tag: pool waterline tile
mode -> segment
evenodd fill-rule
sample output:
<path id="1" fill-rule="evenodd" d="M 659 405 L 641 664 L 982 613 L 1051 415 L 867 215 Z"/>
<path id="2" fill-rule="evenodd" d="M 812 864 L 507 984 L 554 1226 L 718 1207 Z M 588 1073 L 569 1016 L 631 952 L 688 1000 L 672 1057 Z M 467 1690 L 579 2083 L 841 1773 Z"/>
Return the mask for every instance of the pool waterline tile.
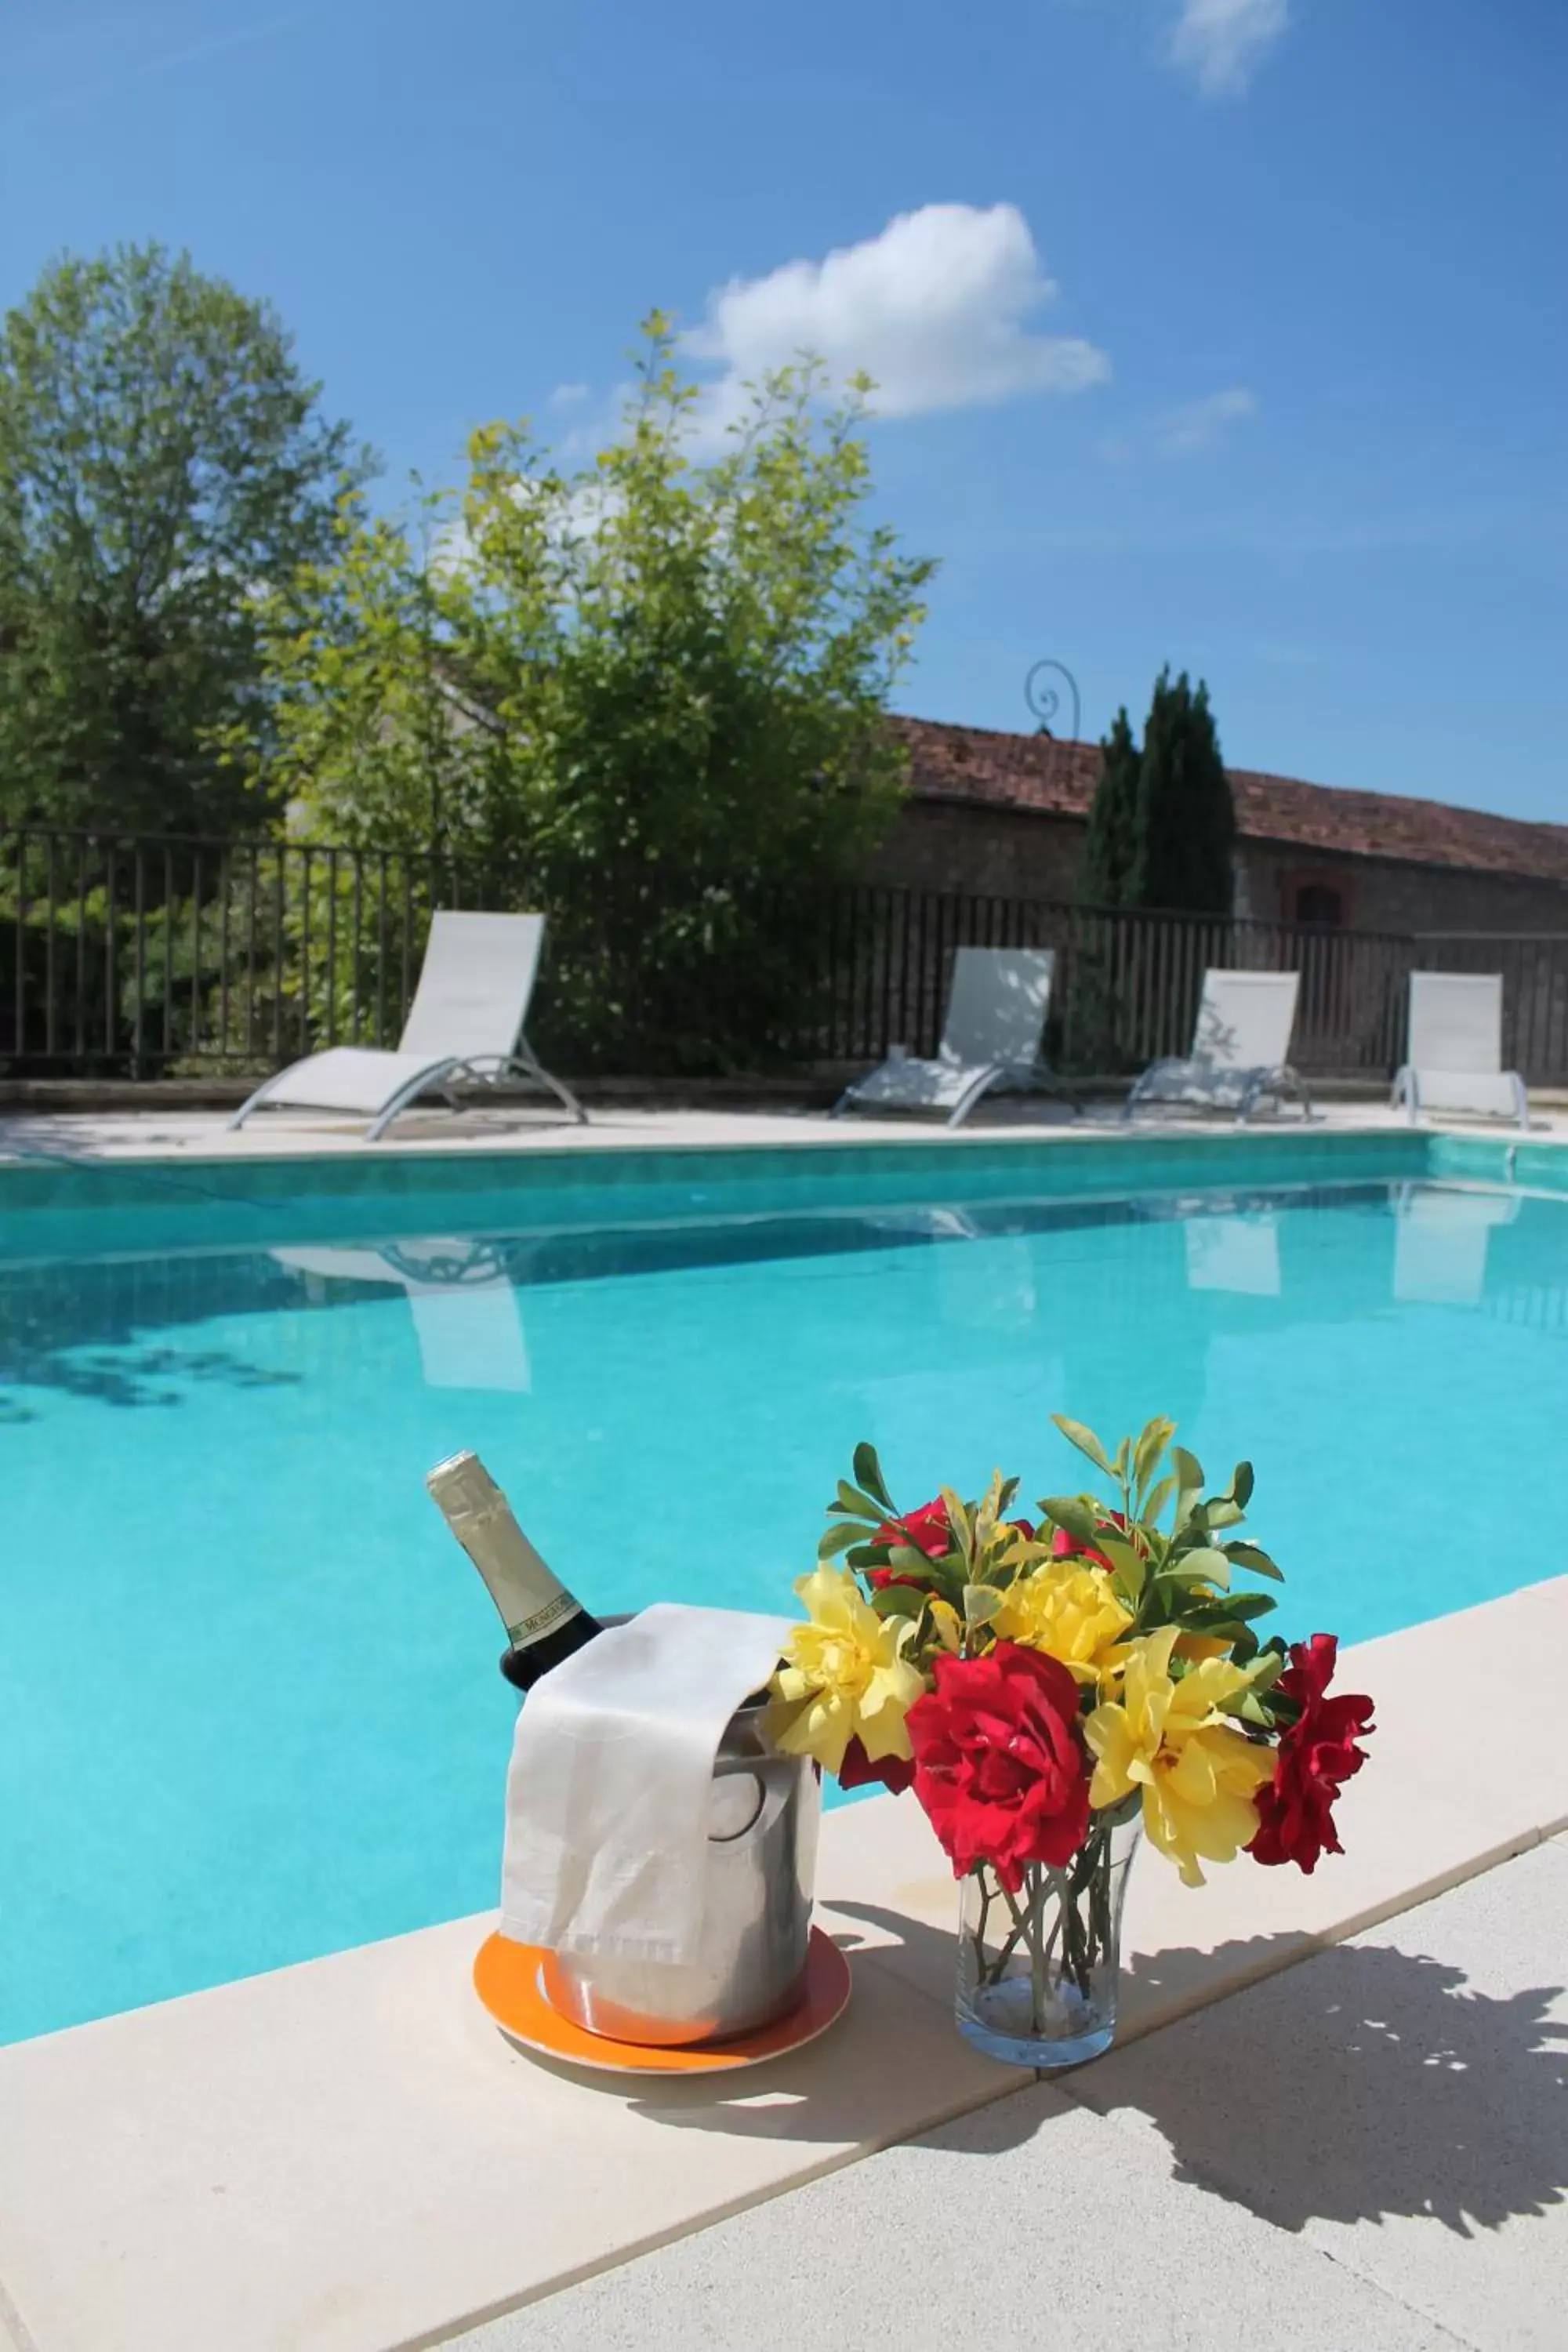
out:
<path id="1" fill-rule="evenodd" d="M 105 1247 L 149 1250 L 249 1243 L 342 1237 L 354 1231 L 448 1228 L 454 1221 L 469 1230 L 600 1222 L 605 1215 L 742 1214 L 759 1199 L 781 1199 L 804 1211 L 845 1198 L 889 1205 L 935 1197 L 986 1199 L 1021 1191 L 1039 1198 L 1168 1192 L 1185 1188 L 1275 1186 L 1318 1181 L 1417 1181 L 1433 1171 L 1437 1138 L 1407 1130 L 1255 1133 L 1088 1135 L 825 1139 L 724 1146 L 668 1140 L 655 1149 L 539 1145 L 528 1151 L 466 1148 L 404 1154 L 321 1152 L 295 1158 L 0 1162 L 0 1258 L 92 1254 Z M 1497 1153 L 1493 1181 L 1503 1179 L 1502 1148 Z"/>

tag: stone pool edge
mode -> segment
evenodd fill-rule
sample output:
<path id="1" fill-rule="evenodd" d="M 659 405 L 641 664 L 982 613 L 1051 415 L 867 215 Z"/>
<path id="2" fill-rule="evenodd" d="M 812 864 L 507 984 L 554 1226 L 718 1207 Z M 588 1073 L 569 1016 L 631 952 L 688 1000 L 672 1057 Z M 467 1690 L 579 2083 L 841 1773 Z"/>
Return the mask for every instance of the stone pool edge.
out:
<path id="1" fill-rule="evenodd" d="M 858 2000 L 821 2045 L 734 2083 L 628 2095 L 512 2053 L 477 2007 L 467 1969 L 489 1918 L 458 1921 L 0 2050 L 0 2306 L 26 2352 L 413 2352 L 1015 2089 L 1019 2077 L 967 2052 L 950 2023 L 952 1881 L 912 1800 L 876 1799 L 826 1819 L 818 1916 L 857 1948 Z M 1344 1793 L 1345 1853 L 1309 1878 L 1237 1864 L 1193 1894 L 1148 1855 L 1133 1877 L 1125 2040 L 1133 2038 L 1413 1906 L 1568 1826 L 1568 1777 L 1555 1715 L 1555 1662 L 1568 1632 L 1568 1575 L 1347 1651 L 1341 1679 L 1374 1691 L 1380 1721 L 1371 1765 Z"/>

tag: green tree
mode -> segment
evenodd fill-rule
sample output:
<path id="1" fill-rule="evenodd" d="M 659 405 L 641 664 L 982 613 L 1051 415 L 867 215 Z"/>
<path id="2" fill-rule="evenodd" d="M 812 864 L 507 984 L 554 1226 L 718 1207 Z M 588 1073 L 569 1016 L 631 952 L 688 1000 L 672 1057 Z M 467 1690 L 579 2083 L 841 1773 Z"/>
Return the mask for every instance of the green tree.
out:
<path id="1" fill-rule="evenodd" d="M 831 405 L 821 370 L 806 362 L 756 386 L 714 457 L 701 455 L 700 389 L 680 373 L 670 323 L 652 316 L 619 432 L 588 467 L 560 468 L 521 425 L 490 425 L 473 435 L 461 499 L 425 502 L 422 532 L 369 520 L 358 497 L 341 506 L 336 552 L 269 603 L 265 625 L 273 729 L 253 767 L 258 787 L 296 803 L 320 837 L 442 851 L 493 870 L 504 863 L 552 917 L 552 1003 L 570 1002 L 574 1036 L 614 1053 L 652 1019 L 676 1059 L 718 1060 L 752 1048 L 801 977 L 800 908 L 769 918 L 780 893 L 856 874 L 897 807 L 906 756 L 884 726 L 889 693 L 911 647 L 932 563 L 900 553 L 887 526 L 868 524 L 863 383 Z"/>
<path id="2" fill-rule="evenodd" d="M 1234 804 L 1204 683 L 1194 691 L 1184 672 L 1172 684 L 1167 667 L 1156 682 L 1146 725 L 1138 781 L 1134 847 L 1125 902 L 1135 907 L 1229 917 L 1233 908 L 1235 820 Z"/>
<path id="3" fill-rule="evenodd" d="M 1136 848 L 1140 754 L 1125 707 L 1119 709 L 1109 734 L 1101 742 L 1100 772 L 1090 810 L 1079 882 L 1079 898 L 1087 907 L 1114 908 L 1125 903 Z"/>
<path id="4" fill-rule="evenodd" d="M 268 720 L 258 641 L 256 599 L 328 549 L 338 495 L 369 475 L 369 453 L 353 451 L 347 426 L 326 421 L 274 312 L 155 245 L 54 263 L 0 325 L 0 815 L 59 824 L 110 824 L 123 830 L 226 831 L 261 814 L 248 797 L 249 780 L 220 757 L 216 739 L 238 724 L 264 736 Z"/>

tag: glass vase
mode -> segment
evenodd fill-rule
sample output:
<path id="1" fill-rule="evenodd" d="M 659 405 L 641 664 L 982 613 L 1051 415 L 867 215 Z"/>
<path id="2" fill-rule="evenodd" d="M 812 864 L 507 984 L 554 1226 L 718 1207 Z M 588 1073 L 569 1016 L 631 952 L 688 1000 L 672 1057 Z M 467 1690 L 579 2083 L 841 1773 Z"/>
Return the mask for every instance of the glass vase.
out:
<path id="1" fill-rule="evenodd" d="M 1103 2053 L 1113 2039 L 1116 2023 L 1121 1916 L 1129 1870 L 1142 1832 L 1141 1816 L 1135 1811 L 1128 1819 L 1097 1823 L 1070 1863 L 1063 1866 L 1029 1865 L 1016 1894 L 1007 1890 L 992 1866 L 984 1864 L 962 1883 L 955 2013 L 960 2031 L 973 2046 L 1002 2062 L 1040 2071 L 1073 2066 Z"/>

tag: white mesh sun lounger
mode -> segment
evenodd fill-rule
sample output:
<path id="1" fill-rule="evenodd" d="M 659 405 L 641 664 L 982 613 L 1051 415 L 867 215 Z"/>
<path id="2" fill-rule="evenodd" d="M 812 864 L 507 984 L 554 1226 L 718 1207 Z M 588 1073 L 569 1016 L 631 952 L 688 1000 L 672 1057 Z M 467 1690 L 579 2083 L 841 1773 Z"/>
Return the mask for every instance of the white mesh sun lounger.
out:
<path id="1" fill-rule="evenodd" d="M 946 1111 L 948 1126 L 958 1127 L 987 1092 L 999 1086 L 1050 1084 L 1039 1057 L 1055 965 L 1054 950 L 965 948 L 956 950 L 942 1036 L 934 1060 L 897 1054 L 847 1088 L 834 1108 L 834 1117 L 850 1108 Z"/>
<path id="2" fill-rule="evenodd" d="M 1394 1105 L 1405 1107 L 1412 1125 L 1426 1112 L 1443 1111 L 1516 1118 L 1521 1129 L 1529 1127 L 1528 1095 L 1521 1076 L 1501 1068 L 1503 984 L 1501 976 L 1415 971 L 1410 978 L 1406 1060 L 1394 1077 Z"/>
<path id="3" fill-rule="evenodd" d="M 1262 1101 L 1295 1096 L 1305 1117 L 1311 1116 L 1309 1092 L 1288 1061 L 1300 974 L 1212 968 L 1205 972 L 1190 1056 L 1157 1061 L 1135 1081 L 1124 1110 L 1130 1119 L 1145 1105 L 1158 1103 L 1235 1111 L 1239 1125 Z"/>
<path id="4" fill-rule="evenodd" d="M 514 1070 L 541 1083 L 580 1122 L 587 1117 L 570 1091 L 542 1067 L 528 1043 L 524 1028 L 538 967 L 544 926 L 543 915 L 438 911 L 434 915 L 416 994 L 396 1051 L 334 1046 L 306 1057 L 264 1082 L 232 1118 L 235 1129 L 264 1105 L 363 1114 L 369 1118 L 368 1139 L 377 1140 L 394 1118 L 422 1095 L 437 1089 L 455 1107 L 454 1086 L 466 1080 L 494 1084 Z"/>

